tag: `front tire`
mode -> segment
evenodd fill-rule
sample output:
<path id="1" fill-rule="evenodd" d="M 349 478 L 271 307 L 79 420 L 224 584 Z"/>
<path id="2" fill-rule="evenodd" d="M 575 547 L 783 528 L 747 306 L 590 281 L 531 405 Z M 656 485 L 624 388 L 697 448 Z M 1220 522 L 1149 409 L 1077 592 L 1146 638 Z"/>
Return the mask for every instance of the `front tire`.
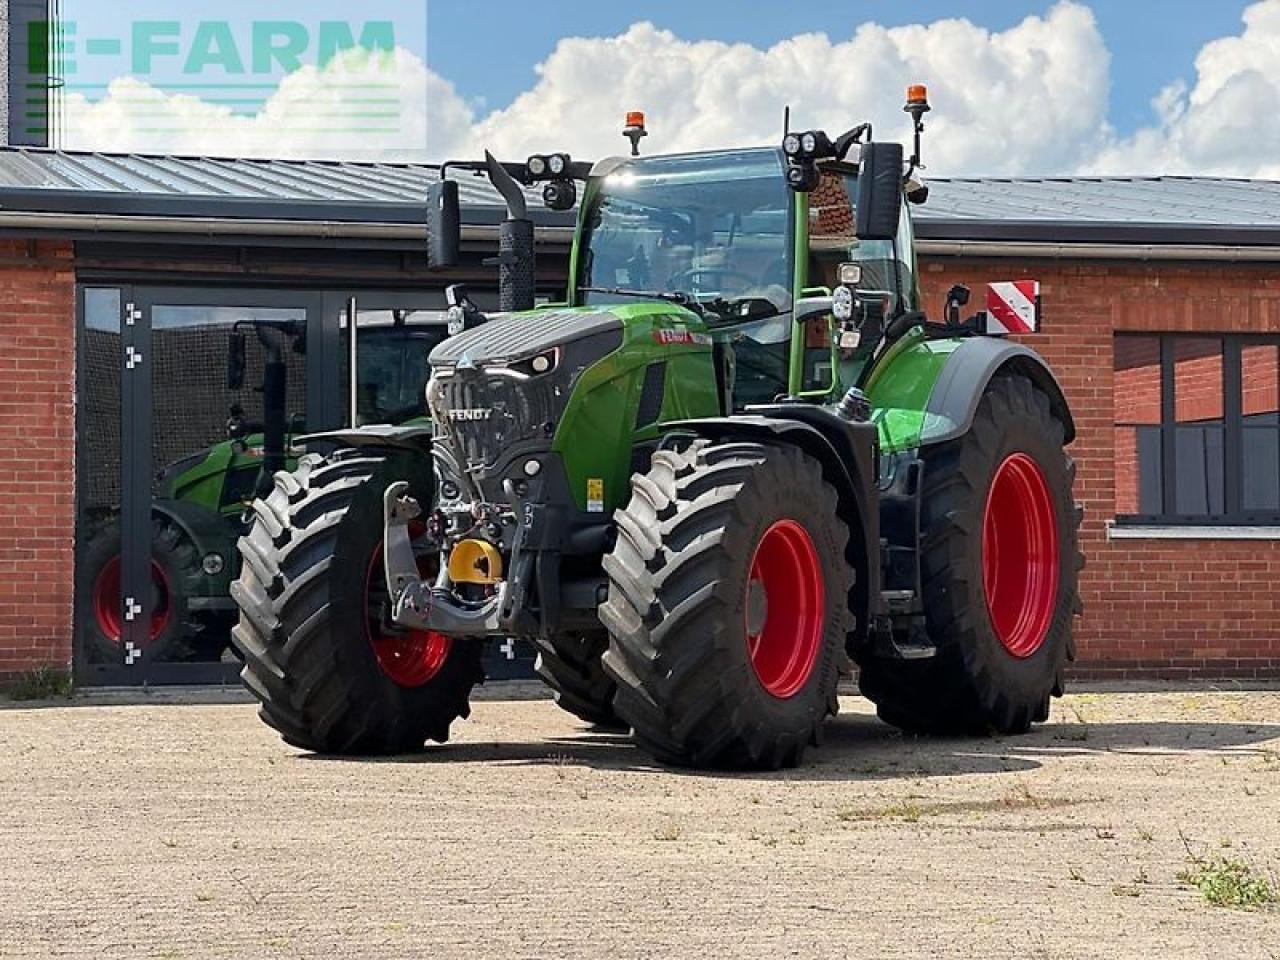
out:
<path id="1" fill-rule="evenodd" d="M 589 724 L 604 727 L 622 726 L 613 705 L 616 688 L 614 681 L 604 670 L 601 659 L 608 646 L 608 634 L 592 632 L 564 634 L 548 637 L 534 637 L 533 641 L 538 650 L 535 671 L 552 690 L 558 706 Z"/>
<path id="2" fill-rule="evenodd" d="M 617 516 L 619 541 L 604 563 L 610 594 L 599 615 L 611 635 L 603 666 L 617 684 L 616 711 L 632 728 L 638 744 L 662 762 L 689 766 L 775 768 L 797 765 L 808 745 L 819 743 L 826 719 L 838 711 L 836 689 L 851 621 L 849 601 L 853 575 L 844 557 L 849 531 L 837 515 L 837 495 L 817 462 L 793 447 L 697 441 L 683 452 L 659 450 L 647 475 L 633 477 L 633 497 Z"/>
<path id="3" fill-rule="evenodd" d="M 1053 413 L 1048 397 L 1023 376 L 1000 376 L 993 380 L 981 400 L 971 430 L 961 438 L 926 450 L 921 523 L 921 572 L 927 630 L 938 654 L 925 661 L 870 660 L 862 665 L 859 684 L 864 695 L 876 703 L 881 719 L 908 732 L 941 734 L 1020 733 L 1048 717 L 1051 696 L 1062 695 L 1066 663 L 1074 659 L 1073 616 L 1079 610 L 1077 575 L 1084 562 L 1076 540 L 1081 513 L 1073 503 L 1074 462 L 1064 453 L 1065 426 Z"/>
<path id="4" fill-rule="evenodd" d="M 434 478 L 429 459 L 413 456 L 377 457 L 357 450 L 343 450 L 328 458 L 304 457 L 295 473 L 277 473 L 272 494 L 254 504 L 256 518 L 250 533 L 240 541 L 243 572 L 231 589 L 242 615 L 232 637 L 244 661 L 241 678 L 260 702 L 259 716 L 288 742 L 303 749 L 334 754 L 389 754 L 420 750 L 427 739 L 446 742 L 452 721 L 469 714 L 468 698 L 473 685 L 482 679 L 480 643 L 393 628 L 386 624 L 386 597 L 381 574 L 382 493 L 394 480 L 409 480 L 412 494 L 427 503 Z"/>

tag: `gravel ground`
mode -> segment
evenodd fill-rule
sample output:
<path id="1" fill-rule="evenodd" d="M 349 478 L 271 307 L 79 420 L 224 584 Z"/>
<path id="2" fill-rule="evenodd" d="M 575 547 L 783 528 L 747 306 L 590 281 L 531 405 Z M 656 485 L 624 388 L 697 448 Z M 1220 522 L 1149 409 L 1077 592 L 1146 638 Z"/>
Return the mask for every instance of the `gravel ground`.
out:
<path id="1" fill-rule="evenodd" d="M 586 731 L 547 701 L 480 701 L 449 745 L 394 763 L 305 756 L 280 742 L 244 703 L 81 704 L 0 710 L 0 957 L 166 958 L 647 957 L 1169 957 L 1280 958 L 1280 910 L 1213 906 L 1178 878 L 1196 863 L 1235 858 L 1274 883 L 1280 875 L 1280 692 L 1079 693 L 1055 704 L 1052 722 L 1016 739 L 908 740 L 874 719 L 865 700 L 847 697 L 823 747 L 799 770 L 763 775 L 710 775 L 657 769 L 621 737 Z"/>

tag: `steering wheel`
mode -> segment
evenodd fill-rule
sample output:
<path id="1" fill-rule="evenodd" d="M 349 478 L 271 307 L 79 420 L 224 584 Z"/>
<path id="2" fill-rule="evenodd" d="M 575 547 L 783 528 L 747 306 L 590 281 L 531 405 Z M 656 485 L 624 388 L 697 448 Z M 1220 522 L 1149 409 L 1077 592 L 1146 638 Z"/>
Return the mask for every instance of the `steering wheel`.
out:
<path id="1" fill-rule="evenodd" d="M 725 277 L 731 277 L 738 280 L 745 281 L 745 287 L 749 289 L 759 286 L 758 279 L 741 271 L 723 267 L 693 267 L 678 272 L 670 277 L 668 281 L 668 286 L 674 289 L 682 289 L 689 280 L 706 275 L 710 275 L 721 278 L 721 286 Z"/>

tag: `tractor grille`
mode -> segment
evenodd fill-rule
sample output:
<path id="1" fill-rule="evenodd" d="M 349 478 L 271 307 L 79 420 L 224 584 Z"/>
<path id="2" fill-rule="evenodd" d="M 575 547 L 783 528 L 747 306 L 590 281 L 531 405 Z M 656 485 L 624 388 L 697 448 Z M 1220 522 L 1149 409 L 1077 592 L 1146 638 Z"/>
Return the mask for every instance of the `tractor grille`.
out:
<path id="1" fill-rule="evenodd" d="M 528 451 L 530 446 L 549 446 L 568 394 L 560 377 L 554 375 L 527 379 L 475 370 L 461 369 L 439 378 L 432 411 L 443 437 L 463 467 L 483 475 L 518 449 Z"/>

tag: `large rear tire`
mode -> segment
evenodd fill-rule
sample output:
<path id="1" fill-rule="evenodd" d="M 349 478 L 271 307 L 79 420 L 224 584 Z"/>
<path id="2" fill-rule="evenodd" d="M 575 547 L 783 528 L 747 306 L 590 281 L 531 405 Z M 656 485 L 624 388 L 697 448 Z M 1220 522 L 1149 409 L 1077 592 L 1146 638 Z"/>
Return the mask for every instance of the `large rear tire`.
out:
<path id="1" fill-rule="evenodd" d="M 446 741 L 452 721 L 469 714 L 468 699 L 473 685 L 482 679 L 480 643 L 394 629 L 386 624 L 386 594 L 381 575 L 382 493 L 394 480 L 409 480 L 412 493 L 427 503 L 434 478 L 429 458 L 401 454 L 386 458 L 345 449 L 328 458 L 304 457 L 295 473 L 277 473 L 272 494 L 254 504 L 256 518 L 250 533 L 241 540 L 242 572 L 231 592 L 242 613 L 232 638 L 244 661 L 242 679 L 260 702 L 259 716 L 288 742 L 305 750 L 342 754 L 388 754 L 420 750 L 426 740 Z"/>
<path id="2" fill-rule="evenodd" d="M 1062 694 L 1066 663 L 1074 659 L 1073 616 L 1079 610 L 1077 575 L 1084 562 L 1076 541 L 1081 512 L 1073 502 L 1074 463 L 1064 450 L 1065 426 L 1053 413 L 1048 397 L 1023 376 L 1000 376 L 992 381 L 980 402 L 972 428 L 963 438 L 925 450 L 921 558 L 926 626 L 938 655 L 925 661 L 868 660 L 860 670 L 860 689 L 877 705 L 880 718 L 911 733 L 1024 733 L 1032 722 L 1047 720 L 1051 696 Z"/>
<path id="3" fill-rule="evenodd" d="M 535 671 L 553 691 L 556 702 L 563 709 L 590 724 L 607 727 L 622 726 L 613 706 L 616 685 L 603 668 L 601 658 L 608 645 L 608 635 L 604 633 L 574 633 L 547 637 L 534 637 L 533 641 L 538 649 Z"/>
<path id="4" fill-rule="evenodd" d="M 618 545 L 604 560 L 610 596 L 599 612 L 611 638 L 602 665 L 617 684 L 616 711 L 632 728 L 637 743 L 661 762 L 691 766 L 773 768 L 796 765 L 809 745 L 820 742 L 825 720 L 839 710 L 836 689 L 851 621 L 849 599 L 853 576 L 844 556 L 849 532 L 837 514 L 837 492 L 823 479 L 821 465 L 795 448 L 747 443 L 699 443 L 683 451 L 658 450 L 647 475 L 633 477 L 633 498 L 617 515 Z"/>

